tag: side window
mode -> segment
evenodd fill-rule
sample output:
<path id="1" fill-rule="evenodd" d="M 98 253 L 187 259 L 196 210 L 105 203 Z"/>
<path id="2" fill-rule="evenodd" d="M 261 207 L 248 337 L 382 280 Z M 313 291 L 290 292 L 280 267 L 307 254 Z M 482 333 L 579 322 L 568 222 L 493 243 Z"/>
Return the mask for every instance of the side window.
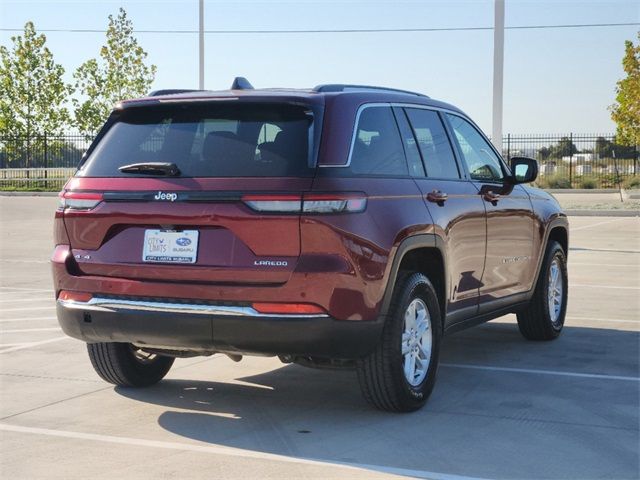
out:
<path id="1" fill-rule="evenodd" d="M 459 179 L 460 175 L 453 151 L 444 127 L 437 112 L 430 110 L 411 108 L 406 109 L 407 115 L 412 126 L 425 164 L 427 176 L 432 178 L 455 179 Z"/>
<path id="2" fill-rule="evenodd" d="M 402 143 L 396 122 L 391 107 L 368 107 L 361 111 L 356 129 L 356 135 L 351 153 L 351 171 L 356 174 L 362 174 L 400 176 L 409 175 Z"/>
<path id="3" fill-rule="evenodd" d="M 451 124 L 453 130 L 469 172 L 472 179 L 483 181 L 501 181 L 504 177 L 501 161 L 487 142 L 480 134 L 473 125 L 459 116 L 447 114 L 448 119 Z"/>
<path id="4" fill-rule="evenodd" d="M 402 139 L 409 168 L 410 175 L 414 177 L 425 177 L 425 172 L 423 164 L 414 135 L 404 112 L 402 108 L 394 107 L 394 112 L 398 125 Z"/>

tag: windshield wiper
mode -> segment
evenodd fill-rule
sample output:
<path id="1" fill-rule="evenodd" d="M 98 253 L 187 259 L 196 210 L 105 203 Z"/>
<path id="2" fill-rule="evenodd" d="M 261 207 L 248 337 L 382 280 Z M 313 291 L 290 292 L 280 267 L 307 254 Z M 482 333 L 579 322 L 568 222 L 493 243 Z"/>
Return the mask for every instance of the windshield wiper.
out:
<path id="1" fill-rule="evenodd" d="M 142 163 L 136 163 L 119 167 L 119 171 L 123 173 L 137 173 L 162 176 L 179 176 L 181 172 L 175 163 L 151 162 L 144 162 Z"/>

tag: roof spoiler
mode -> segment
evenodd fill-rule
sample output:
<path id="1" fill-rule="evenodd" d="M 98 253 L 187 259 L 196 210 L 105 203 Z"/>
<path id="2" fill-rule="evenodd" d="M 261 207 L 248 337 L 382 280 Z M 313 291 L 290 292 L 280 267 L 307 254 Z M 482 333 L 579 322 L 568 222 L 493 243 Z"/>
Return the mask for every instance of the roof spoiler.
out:
<path id="1" fill-rule="evenodd" d="M 162 89 L 160 90 L 156 90 L 152 91 L 146 96 L 151 97 L 152 97 L 177 94 L 193 92 L 204 91 L 205 90 L 189 89 Z"/>
<path id="2" fill-rule="evenodd" d="M 253 90 L 254 88 L 248 80 L 244 77 L 236 77 L 233 82 L 231 88 L 231 90 Z"/>

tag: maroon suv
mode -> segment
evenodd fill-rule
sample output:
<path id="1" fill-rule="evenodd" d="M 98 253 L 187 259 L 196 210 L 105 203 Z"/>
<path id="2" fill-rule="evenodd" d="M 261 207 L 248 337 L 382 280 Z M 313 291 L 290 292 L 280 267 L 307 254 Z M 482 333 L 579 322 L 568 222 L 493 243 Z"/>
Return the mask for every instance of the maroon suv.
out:
<path id="1" fill-rule="evenodd" d="M 366 399 L 383 410 L 408 411 L 422 407 L 434 386 L 441 338 L 445 334 L 515 311 L 521 333 L 530 340 L 549 340 L 558 336 L 563 326 L 567 296 L 568 223 L 554 198 L 542 191 L 522 184 L 535 180 L 538 168 L 534 160 L 514 157 L 509 168 L 477 126 L 458 108 L 415 93 L 375 87 L 326 85 L 306 90 L 272 89 L 256 90 L 239 78 L 230 91 L 162 91 L 117 105 L 61 194 L 55 222 L 55 250 L 52 257 L 59 323 L 68 335 L 86 341 L 93 368 L 106 381 L 126 387 L 155 384 L 166 375 L 175 358 L 223 353 L 238 361 L 242 355 L 278 355 L 282 361 L 310 366 L 355 368 Z"/>

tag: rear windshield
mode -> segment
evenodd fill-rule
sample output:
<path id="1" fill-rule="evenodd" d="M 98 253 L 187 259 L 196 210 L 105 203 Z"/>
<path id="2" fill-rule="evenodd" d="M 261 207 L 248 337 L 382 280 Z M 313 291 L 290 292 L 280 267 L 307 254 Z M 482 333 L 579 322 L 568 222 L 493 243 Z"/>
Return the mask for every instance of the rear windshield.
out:
<path id="1" fill-rule="evenodd" d="M 182 177 L 222 177 L 313 176 L 315 125 L 312 107 L 286 104 L 215 104 L 209 103 L 129 108 L 112 117 L 110 127 L 90 153 L 77 175 L 87 177 L 129 177 L 146 175 L 119 172 L 119 167 L 136 163 L 159 162 L 176 164 Z"/>

